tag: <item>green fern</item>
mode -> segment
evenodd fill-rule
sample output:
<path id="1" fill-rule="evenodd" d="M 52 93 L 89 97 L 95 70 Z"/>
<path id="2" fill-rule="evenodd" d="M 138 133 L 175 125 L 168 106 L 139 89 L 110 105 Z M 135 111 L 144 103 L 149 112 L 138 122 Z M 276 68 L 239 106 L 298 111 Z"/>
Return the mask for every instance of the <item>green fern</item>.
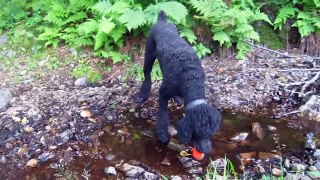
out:
<path id="1" fill-rule="evenodd" d="M 293 7 L 287 6 L 286 6 L 281 9 L 280 10 L 274 22 L 275 28 L 277 28 L 281 30 L 283 25 L 284 25 L 289 18 L 293 18 L 298 11 L 298 9 Z"/>
<path id="2" fill-rule="evenodd" d="M 186 38 L 189 42 L 191 44 L 195 44 L 197 39 L 192 30 L 185 28 L 184 28 L 180 30 L 180 36 Z"/>
<path id="3" fill-rule="evenodd" d="M 160 10 L 162 10 L 172 19 L 175 24 L 184 24 L 186 23 L 186 19 L 185 19 L 188 13 L 188 11 L 184 5 L 178 2 L 172 1 L 170 2 L 163 2 L 156 4 L 152 4 L 147 7 L 144 11 L 147 23 L 150 25 L 154 24 L 157 20 L 158 14 Z"/>
<path id="4" fill-rule="evenodd" d="M 142 10 L 134 10 L 128 9 L 120 16 L 119 21 L 125 25 L 129 31 L 129 32 L 133 29 L 135 29 L 145 24 L 146 22 L 145 16 Z"/>

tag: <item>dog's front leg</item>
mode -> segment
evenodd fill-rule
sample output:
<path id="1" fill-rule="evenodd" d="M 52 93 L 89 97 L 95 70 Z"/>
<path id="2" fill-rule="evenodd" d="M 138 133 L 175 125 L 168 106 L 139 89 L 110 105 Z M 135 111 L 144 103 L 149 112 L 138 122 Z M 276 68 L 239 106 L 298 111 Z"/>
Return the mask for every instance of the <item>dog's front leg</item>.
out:
<path id="1" fill-rule="evenodd" d="M 159 107 L 158 118 L 156 124 L 156 131 L 158 138 L 160 142 L 165 144 L 167 143 L 169 139 L 168 128 L 169 123 L 168 116 L 168 102 L 170 98 L 166 96 L 165 97 L 164 86 L 162 85 L 159 91 Z"/>

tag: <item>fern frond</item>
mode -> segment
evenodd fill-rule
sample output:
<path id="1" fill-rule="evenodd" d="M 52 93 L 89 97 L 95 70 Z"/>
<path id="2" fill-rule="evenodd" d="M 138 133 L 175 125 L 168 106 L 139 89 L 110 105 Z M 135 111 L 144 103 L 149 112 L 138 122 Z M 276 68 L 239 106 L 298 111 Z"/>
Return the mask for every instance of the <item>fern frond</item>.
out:
<path id="1" fill-rule="evenodd" d="M 196 38 L 197 40 L 196 36 L 195 36 L 193 31 L 189 29 L 185 28 L 184 28 L 180 30 L 180 35 L 181 37 L 185 37 L 189 42 L 191 44 L 195 44 L 196 42 Z"/>
<path id="2" fill-rule="evenodd" d="M 290 6 L 286 6 L 281 9 L 280 9 L 279 13 L 276 18 L 274 22 L 275 28 L 279 28 L 281 30 L 283 25 L 286 23 L 287 19 L 294 17 L 295 13 L 298 12 L 298 9 Z"/>
<path id="3" fill-rule="evenodd" d="M 129 9 L 123 13 L 121 17 L 120 15 L 119 21 L 125 25 L 130 32 L 132 30 L 130 29 L 135 29 L 145 24 L 146 22 L 145 16 L 143 12 L 144 11 L 138 10 L 133 10 Z"/>
<path id="4" fill-rule="evenodd" d="M 312 21 L 314 26 L 318 29 L 320 30 L 320 17 L 314 17 L 310 20 Z"/>
<path id="5" fill-rule="evenodd" d="M 122 25 L 120 26 L 119 26 L 113 29 L 109 34 L 113 40 L 114 42 L 118 42 L 118 40 L 122 38 L 122 37 L 125 33 L 126 32 L 126 28 Z"/>
<path id="6" fill-rule="evenodd" d="M 225 45 L 228 47 L 231 46 L 231 42 L 230 38 L 228 34 L 224 32 L 218 32 L 214 33 L 213 39 L 218 41 L 222 47 L 222 45 Z"/>
<path id="7" fill-rule="evenodd" d="M 259 9 L 257 9 L 254 14 L 253 19 L 254 17 L 254 21 L 262 20 L 270 24 L 271 26 L 273 24 L 270 20 L 268 16 L 266 15 L 268 14 L 262 13 L 261 13 Z"/>
<path id="8" fill-rule="evenodd" d="M 302 36 L 300 37 L 305 37 L 309 35 L 313 32 L 315 31 L 315 27 L 313 26 L 309 23 L 307 22 L 309 21 L 300 20 L 298 20 L 291 26 L 298 27 L 300 35 Z"/>
<path id="9" fill-rule="evenodd" d="M 103 0 L 101 1 L 100 1 L 93 6 L 92 9 L 92 10 L 97 12 L 101 14 L 103 16 L 105 16 L 108 12 L 109 10 L 112 6 L 111 2 L 109 1 L 111 0 Z"/>
<path id="10" fill-rule="evenodd" d="M 128 2 L 126 1 L 115 1 L 113 5 L 110 9 L 110 12 L 121 14 L 122 14 L 128 9 L 130 9 L 130 6 Z"/>
<path id="11" fill-rule="evenodd" d="M 178 2 L 174 1 L 169 1 L 171 2 L 165 2 L 156 4 L 160 7 L 161 11 L 162 10 L 170 17 L 178 23 L 180 24 L 184 24 L 185 22 L 185 18 L 188 14 L 188 11 L 184 5 Z"/>
<path id="12" fill-rule="evenodd" d="M 88 21 L 79 25 L 78 30 L 81 33 L 90 34 L 90 33 L 98 31 L 99 27 L 99 23 L 96 20 L 92 19 Z"/>
<path id="13" fill-rule="evenodd" d="M 193 8 L 195 8 L 201 14 L 205 17 L 212 17 L 212 12 L 217 11 L 221 11 L 225 9 L 227 8 L 226 4 L 220 0 L 191 0 L 189 2 Z M 219 12 L 221 13 L 223 12 Z"/>
<path id="14" fill-rule="evenodd" d="M 115 23 L 112 22 L 111 19 L 105 19 L 105 18 L 99 21 L 99 32 L 104 32 L 105 34 L 109 34 L 115 26 Z"/>
<path id="15" fill-rule="evenodd" d="M 60 26 L 64 24 L 64 20 L 62 18 L 58 17 L 54 11 L 50 11 L 44 18 L 44 20 L 46 20 L 51 23 L 56 24 L 54 25 Z"/>
<path id="16" fill-rule="evenodd" d="M 157 20 L 158 14 L 160 10 L 160 7 L 156 5 L 150 4 L 152 5 L 150 5 L 144 10 L 146 21 L 149 25 L 150 25 L 154 24 Z"/>
<path id="17" fill-rule="evenodd" d="M 83 11 L 79 11 L 81 12 L 78 12 L 74 14 L 67 18 L 64 22 L 64 24 L 66 24 L 70 22 L 74 22 L 85 19 L 87 17 L 87 13 Z"/>
<path id="18" fill-rule="evenodd" d="M 103 46 L 106 40 L 106 36 L 101 30 L 100 33 L 99 31 L 95 37 L 95 45 L 94 50 L 96 50 Z"/>

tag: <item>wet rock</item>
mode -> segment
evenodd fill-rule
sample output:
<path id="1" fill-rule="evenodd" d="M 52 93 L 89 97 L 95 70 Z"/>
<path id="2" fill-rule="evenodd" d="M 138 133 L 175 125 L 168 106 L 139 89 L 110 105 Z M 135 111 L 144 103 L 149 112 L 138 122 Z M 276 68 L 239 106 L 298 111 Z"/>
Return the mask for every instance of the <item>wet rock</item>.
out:
<path id="1" fill-rule="evenodd" d="M 226 159 L 222 158 L 218 158 L 220 159 L 217 159 L 213 161 L 211 161 L 208 165 L 208 169 L 213 168 L 222 168 L 226 167 L 227 163 Z"/>
<path id="2" fill-rule="evenodd" d="M 51 152 L 46 152 L 42 153 L 41 155 L 39 155 L 38 159 L 43 162 L 44 162 L 55 157 L 55 155 Z"/>
<path id="3" fill-rule="evenodd" d="M 176 135 L 177 134 L 177 130 L 174 128 L 176 127 L 170 126 L 168 128 L 168 133 L 169 133 L 171 137 Z"/>
<path id="4" fill-rule="evenodd" d="M 256 168 L 256 172 L 259 173 L 265 173 L 266 172 L 263 166 L 259 165 L 257 165 Z"/>
<path id="5" fill-rule="evenodd" d="M 58 140 L 57 141 L 57 145 L 61 145 L 64 144 L 69 141 L 71 134 L 72 136 L 72 131 L 69 129 L 66 130 L 60 134 L 60 136 Z"/>
<path id="6" fill-rule="evenodd" d="M 320 161 L 319 161 L 313 165 L 316 167 L 319 171 L 320 169 Z"/>
<path id="7" fill-rule="evenodd" d="M 314 134 L 312 133 L 308 133 L 306 136 L 306 141 L 304 145 L 304 148 L 309 149 L 316 149 L 316 144 L 313 138 L 314 136 Z"/>
<path id="8" fill-rule="evenodd" d="M 181 180 L 183 179 L 179 176 L 176 175 L 170 178 L 172 179 L 169 180 Z"/>
<path id="9" fill-rule="evenodd" d="M 294 171 L 296 172 L 303 171 L 305 170 L 305 165 L 297 163 L 294 163 L 290 165 L 290 166 L 293 172 Z"/>
<path id="10" fill-rule="evenodd" d="M 105 159 L 108 161 L 113 161 L 116 157 L 116 155 L 109 153 L 105 156 Z"/>
<path id="11" fill-rule="evenodd" d="M 302 113 L 306 114 L 312 119 L 318 121 L 320 121 L 320 109 L 317 107 L 320 107 L 320 96 L 318 95 L 312 95 L 305 105 L 301 106 L 299 109 Z"/>
<path id="12" fill-rule="evenodd" d="M 151 180 L 159 178 L 157 177 L 159 176 L 155 174 L 144 170 L 142 167 L 137 166 L 128 164 L 129 163 L 124 163 L 120 168 L 120 170 L 124 172 L 127 177 L 131 177 L 140 179 L 140 178 L 145 179 L 149 179 Z"/>
<path id="13" fill-rule="evenodd" d="M 285 159 L 284 162 L 284 164 L 285 168 L 289 169 L 291 164 L 289 159 Z"/>
<path id="14" fill-rule="evenodd" d="M 309 171 L 317 171 L 317 168 L 315 166 L 311 166 L 307 169 L 309 169 Z"/>
<path id="15" fill-rule="evenodd" d="M 36 167 L 38 163 L 38 160 L 34 159 L 29 160 L 26 164 L 26 167 Z"/>
<path id="16" fill-rule="evenodd" d="M 10 101 L 11 97 L 12 99 L 12 95 L 10 91 L 11 90 L 4 89 L 2 90 L 0 90 L 0 109 L 5 108 Z"/>
<path id="17" fill-rule="evenodd" d="M 277 130 L 277 128 L 273 126 L 269 125 L 268 124 L 267 129 L 272 132 L 278 131 Z"/>
<path id="18" fill-rule="evenodd" d="M 146 137 L 153 138 L 155 137 L 155 132 L 152 130 L 145 130 L 141 131 L 141 134 Z"/>
<path id="19" fill-rule="evenodd" d="M 12 143 L 6 143 L 5 146 L 6 149 L 11 149 L 13 147 Z"/>
<path id="20" fill-rule="evenodd" d="M 179 159 L 182 164 L 184 168 L 188 168 L 193 167 L 201 164 L 199 162 L 192 159 L 192 158 L 187 157 L 183 157 Z"/>
<path id="21" fill-rule="evenodd" d="M 300 180 L 301 176 L 302 175 L 298 174 L 287 173 L 285 177 L 284 176 L 284 180 Z"/>
<path id="22" fill-rule="evenodd" d="M 278 159 L 281 158 L 279 155 L 267 152 L 259 152 L 258 154 L 258 158 L 264 160 Z"/>
<path id="23" fill-rule="evenodd" d="M 163 160 L 161 162 L 162 165 L 170 166 L 171 164 L 170 159 L 169 161 L 168 153 L 167 153 Z"/>
<path id="24" fill-rule="evenodd" d="M 257 155 L 257 153 L 255 152 L 249 152 L 245 153 L 240 153 L 239 156 L 240 159 L 244 165 L 247 165 L 252 162 Z"/>
<path id="25" fill-rule="evenodd" d="M 252 123 L 252 135 L 256 138 L 260 140 L 262 140 L 264 137 L 264 130 L 263 130 L 261 125 L 259 123 L 255 122 L 256 123 Z"/>
<path id="26" fill-rule="evenodd" d="M 106 175 L 117 175 L 116 169 L 113 167 L 111 166 L 106 168 L 105 167 L 104 171 Z"/>
<path id="27" fill-rule="evenodd" d="M 271 172 L 272 174 L 273 175 L 278 177 L 282 175 L 282 171 L 280 169 L 276 168 L 272 168 Z"/>
<path id="28" fill-rule="evenodd" d="M 124 127 L 124 128 L 118 130 L 117 133 L 118 136 L 130 136 L 130 133 L 128 132 L 128 128 Z"/>
<path id="29" fill-rule="evenodd" d="M 75 81 L 74 85 L 79 87 L 80 86 L 86 86 L 87 85 L 87 81 L 86 77 L 82 77 L 80 78 L 79 78 Z"/>
<path id="30" fill-rule="evenodd" d="M 199 166 L 195 167 L 192 167 L 187 169 L 186 171 L 191 174 L 203 174 L 203 168 Z"/>
<path id="31" fill-rule="evenodd" d="M 316 149 L 314 153 L 313 154 L 314 157 L 316 158 L 320 158 L 320 149 Z"/>
<path id="32" fill-rule="evenodd" d="M 24 147 L 20 147 L 17 152 L 18 155 L 20 155 L 24 154 L 28 152 L 28 147 L 26 146 L 22 146 Z"/>
<path id="33" fill-rule="evenodd" d="M 7 161 L 6 157 L 4 156 L 3 155 L 0 159 L 0 163 L 3 164 L 5 164 Z"/>
<path id="34" fill-rule="evenodd" d="M 242 132 L 235 135 L 235 136 L 231 138 L 231 141 L 235 142 L 239 142 L 243 141 L 247 138 L 249 134 L 246 132 Z"/>
<path id="35" fill-rule="evenodd" d="M 308 176 L 305 175 L 301 177 L 300 180 L 313 180 Z"/>
<path id="36" fill-rule="evenodd" d="M 168 148 L 175 151 L 180 151 L 178 152 L 185 150 L 186 148 L 183 144 L 179 144 L 177 140 L 172 138 L 171 138 L 167 146 Z"/>

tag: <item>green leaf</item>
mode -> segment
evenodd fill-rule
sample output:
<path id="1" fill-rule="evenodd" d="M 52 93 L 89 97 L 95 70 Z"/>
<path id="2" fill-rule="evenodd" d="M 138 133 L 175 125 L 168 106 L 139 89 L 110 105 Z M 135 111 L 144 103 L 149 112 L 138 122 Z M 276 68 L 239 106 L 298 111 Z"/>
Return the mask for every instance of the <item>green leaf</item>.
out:
<path id="1" fill-rule="evenodd" d="M 121 40 L 122 36 L 125 34 L 126 30 L 126 29 L 123 25 L 118 27 L 113 29 L 109 34 L 111 36 L 114 41 L 115 42 L 117 42 L 120 38 Z"/>
<path id="2" fill-rule="evenodd" d="M 275 28 L 279 28 L 280 30 L 282 29 L 282 25 L 284 25 L 286 23 L 287 19 L 294 17 L 295 13 L 299 11 L 298 9 L 290 6 L 286 6 L 282 8 L 281 8 L 274 22 Z"/>
<path id="3" fill-rule="evenodd" d="M 159 6 L 161 10 L 165 11 L 166 14 L 178 23 L 185 23 L 185 18 L 188 14 L 188 11 L 184 5 L 178 2 L 174 1 L 169 1 L 171 2 L 158 3 Z"/>
<path id="4" fill-rule="evenodd" d="M 102 31 L 98 32 L 95 38 L 95 45 L 94 50 L 96 50 L 103 46 L 106 39 L 106 35 L 102 32 L 100 32 Z"/>
<path id="5" fill-rule="evenodd" d="M 189 42 L 190 44 L 194 44 L 196 43 L 196 39 L 197 39 L 192 30 L 191 30 L 187 28 L 184 28 L 180 30 L 180 35 L 181 37 L 185 37 Z"/>
<path id="6" fill-rule="evenodd" d="M 103 32 L 107 34 L 110 33 L 115 26 L 115 23 L 112 22 L 111 19 L 103 19 L 99 21 L 99 31 Z"/>
<path id="7" fill-rule="evenodd" d="M 301 11 L 303 12 L 299 12 L 297 18 L 298 19 L 308 20 L 311 19 L 311 16 L 306 12 Z"/>
<path id="8" fill-rule="evenodd" d="M 92 10 L 96 11 L 102 15 L 103 16 L 105 16 L 108 12 L 108 11 L 112 6 L 112 5 L 109 0 L 104 0 L 100 1 L 93 6 L 92 9 Z"/>
<path id="9" fill-rule="evenodd" d="M 96 21 L 92 19 L 90 20 L 80 25 L 79 24 L 78 30 L 80 33 L 84 32 L 85 34 L 89 34 L 93 32 L 97 32 L 99 27 L 99 23 Z"/>
<path id="10" fill-rule="evenodd" d="M 221 46 L 225 44 L 228 46 L 232 45 L 231 44 L 230 38 L 228 34 L 224 32 L 216 32 L 213 37 L 213 39 L 218 41 L 219 42 Z"/>
<path id="11" fill-rule="evenodd" d="M 145 24 L 146 22 L 146 20 L 143 11 L 139 10 L 135 11 L 135 10 L 128 9 L 128 10 L 124 12 L 124 13 L 119 19 L 119 21 L 125 25 L 130 32 L 132 30 L 130 29 L 135 29 Z"/>

